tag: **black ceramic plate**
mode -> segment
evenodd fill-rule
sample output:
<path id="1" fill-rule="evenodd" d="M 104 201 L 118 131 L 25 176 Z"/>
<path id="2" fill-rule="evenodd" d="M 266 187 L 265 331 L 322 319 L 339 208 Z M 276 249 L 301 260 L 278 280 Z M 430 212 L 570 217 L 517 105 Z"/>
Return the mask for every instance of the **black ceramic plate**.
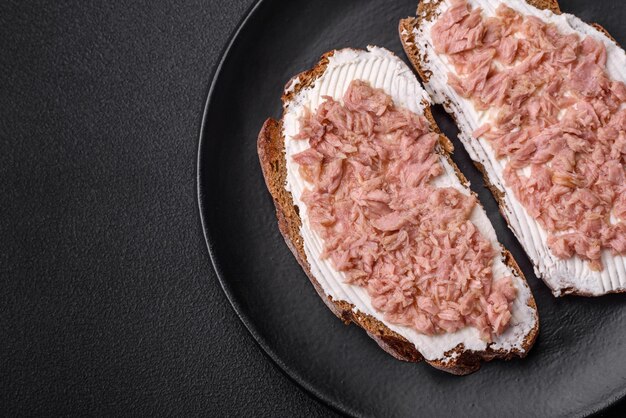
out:
<path id="1" fill-rule="evenodd" d="M 325 51 L 345 47 L 365 47 L 370 44 L 386 47 L 405 59 L 396 31 L 399 19 L 414 14 L 416 0 L 264 0 L 254 7 L 239 28 L 225 52 L 210 90 L 200 141 L 198 164 L 198 184 L 201 215 L 212 260 L 225 292 L 240 317 L 259 344 L 289 376 L 321 400 L 350 415 L 401 416 L 581 416 L 602 410 L 626 396 L 626 294 L 592 299 L 576 297 L 554 298 L 545 285 L 534 276 L 530 263 L 497 211 L 497 205 L 457 140 L 454 159 L 472 183 L 495 226 L 501 241 L 511 250 L 527 276 L 539 307 L 542 331 L 527 359 L 484 364 L 480 371 L 467 377 L 456 377 L 422 364 L 403 363 L 386 354 L 359 327 L 343 325 L 324 305 L 285 244 L 277 226 L 274 207 L 263 180 L 256 151 L 256 138 L 265 118 L 281 116 L 280 96 L 285 83 L 294 75 L 313 66 Z M 562 0 L 562 8 L 586 20 L 603 24 L 617 40 L 626 45 L 626 6 L 613 0 Z M 441 109 L 435 109 L 437 121 L 450 138 L 456 138 L 456 129 Z"/>

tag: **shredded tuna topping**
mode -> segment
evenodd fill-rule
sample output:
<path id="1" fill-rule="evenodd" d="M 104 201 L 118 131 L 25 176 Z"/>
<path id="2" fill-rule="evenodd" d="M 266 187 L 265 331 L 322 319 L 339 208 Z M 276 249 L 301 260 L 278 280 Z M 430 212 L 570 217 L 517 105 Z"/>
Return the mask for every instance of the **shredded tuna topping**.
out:
<path id="1" fill-rule="evenodd" d="M 497 253 L 469 219 L 477 200 L 451 187 L 436 188 L 430 181 L 444 172 L 435 149 L 439 135 L 429 131 L 429 123 L 425 118 L 393 104 L 390 96 L 358 79 L 351 83 L 341 103 L 327 96 L 314 114 L 307 111 L 301 120 L 301 129 L 296 139 L 307 140 L 311 148 L 293 156 L 301 175 L 310 185 L 302 194 L 311 227 L 323 240 L 322 258 L 330 260 L 335 269 L 345 273 L 347 283 L 366 288 L 374 307 L 390 323 L 411 327 L 427 335 L 454 332 L 468 326 L 477 327 L 483 340 L 490 341 L 505 330 L 511 318 L 511 305 L 517 294 L 510 276 L 493 281 L 492 264 Z"/>
<path id="2" fill-rule="evenodd" d="M 601 254 L 604 249 L 615 255 L 626 255 L 626 87 L 623 82 L 612 80 L 606 72 L 607 52 L 603 43 L 589 36 L 582 38 L 576 34 L 565 35 L 555 26 L 532 16 L 524 16 L 503 4 L 499 4 L 494 17 L 483 17 L 480 8 L 473 9 L 463 0 L 454 0 L 450 8 L 438 18 L 431 31 L 436 53 L 445 54 L 457 73 L 448 75 L 448 83 L 462 97 L 471 99 L 477 110 L 489 111 L 489 121 L 473 133 L 474 137 L 488 140 L 498 158 L 507 158 L 503 178 L 526 210 L 548 233 L 547 243 L 555 256 L 565 259 L 577 256 L 588 261 L 592 270 L 602 270 Z"/>

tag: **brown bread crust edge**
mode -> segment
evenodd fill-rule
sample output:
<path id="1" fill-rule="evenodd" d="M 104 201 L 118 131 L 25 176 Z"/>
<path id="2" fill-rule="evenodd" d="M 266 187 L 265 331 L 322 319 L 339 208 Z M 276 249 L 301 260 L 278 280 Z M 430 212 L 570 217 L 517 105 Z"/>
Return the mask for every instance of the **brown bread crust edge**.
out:
<path id="1" fill-rule="evenodd" d="M 418 362 L 424 359 L 414 345 L 373 317 L 357 310 L 348 301 L 336 300 L 326 294 L 312 273 L 303 248 L 303 240 L 300 234 L 301 219 L 290 192 L 285 189 L 287 171 L 285 158 L 284 137 L 282 131 L 282 122 L 269 118 L 264 124 L 258 136 L 257 146 L 259 158 L 266 184 L 275 204 L 279 228 L 288 246 L 307 275 L 319 295 L 331 311 L 346 324 L 352 322 L 363 328 L 378 344 L 385 351 L 397 359 L 412 362 Z M 466 375 L 479 369 L 482 361 L 489 361 L 495 358 L 508 359 L 515 357 L 525 357 L 535 341 L 539 328 L 539 324 L 536 305 L 532 294 L 528 304 L 535 312 L 537 320 L 535 326 L 525 338 L 522 351 L 515 350 L 509 351 L 495 350 L 488 347 L 485 351 L 477 352 L 465 350 L 462 343 L 445 354 L 457 353 L 456 357 L 446 362 L 438 360 L 426 362 L 437 368 L 456 375 Z M 302 90 L 312 85 L 324 72 L 328 64 L 328 59 L 334 52 L 323 55 L 315 67 L 298 75 L 287 84 L 291 89 L 286 88 L 282 98 L 284 107 L 288 106 L 293 97 Z M 441 145 L 444 153 L 462 182 L 467 185 L 467 181 L 450 158 L 452 145 L 448 138 L 440 134 Z M 523 274 L 508 251 L 502 250 L 506 263 L 524 280 Z M 440 133 L 428 106 L 425 106 L 425 115 L 429 120 L 434 131 Z"/>
<path id="2" fill-rule="evenodd" d="M 419 2 L 417 10 L 416 17 L 411 17 L 400 20 L 399 27 L 399 33 L 401 42 L 406 55 L 423 82 L 427 83 L 431 75 L 429 70 L 423 68 L 421 64 L 428 57 L 421 57 L 420 52 L 415 45 L 411 35 L 414 29 L 418 28 L 424 20 L 429 21 L 434 16 L 437 9 L 442 0 L 431 0 L 429 3 Z M 479 162 L 473 161 L 474 164 L 481 173 L 486 186 L 491 192 L 498 203 L 499 209 L 501 213 L 510 226 L 510 223 L 506 213 L 506 204 L 503 193 L 496 187 L 491 182 L 483 165 Z M 556 14 L 562 14 L 557 0 L 524 0 L 529 4 L 540 9 L 550 10 Z M 596 296 L 579 290 L 574 288 L 559 289 L 559 296 L 568 295 L 572 295 L 592 297 Z M 590 24 L 603 33 L 610 39 L 614 41 L 616 40 L 609 34 L 607 30 L 597 23 Z M 606 293 L 625 293 L 626 290 L 614 290 Z M 554 293 L 555 290 L 546 283 L 551 289 Z M 454 118 L 454 114 L 450 113 L 450 116 Z M 530 261 L 536 266 L 535 261 Z"/>

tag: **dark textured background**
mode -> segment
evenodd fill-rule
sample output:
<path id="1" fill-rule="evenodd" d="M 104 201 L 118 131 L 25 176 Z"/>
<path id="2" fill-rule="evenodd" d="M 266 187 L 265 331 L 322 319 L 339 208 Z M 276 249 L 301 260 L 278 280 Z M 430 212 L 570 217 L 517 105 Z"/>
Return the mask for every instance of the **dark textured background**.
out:
<path id="1" fill-rule="evenodd" d="M 235 315 L 212 272 L 200 224 L 195 191 L 197 140 L 209 82 L 220 51 L 252 0 L 128 1 L 6 1 L 0 2 L 0 411 L 2 415 L 116 414 L 139 415 L 322 415 L 330 412 L 289 381 L 261 351 Z"/>

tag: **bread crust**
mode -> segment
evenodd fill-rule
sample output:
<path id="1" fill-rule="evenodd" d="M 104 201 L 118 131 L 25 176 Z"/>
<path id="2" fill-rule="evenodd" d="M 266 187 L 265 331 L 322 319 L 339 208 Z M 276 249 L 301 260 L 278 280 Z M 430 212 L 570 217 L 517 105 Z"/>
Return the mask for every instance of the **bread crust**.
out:
<path id="1" fill-rule="evenodd" d="M 275 204 L 279 228 L 289 248 L 307 275 L 319 295 L 331 311 L 346 324 L 354 323 L 364 329 L 370 337 L 374 339 L 382 349 L 397 359 L 410 362 L 419 362 L 425 359 L 412 343 L 375 318 L 357 310 L 353 304 L 342 300 L 334 300 L 331 296 L 326 294 L 312 273 L 303 246 L 303 240 L 300 234 L 302 222 L 290 192 L 285 189 L 287 172 L 282 121 L 269 118 L 265 122 L 258 136 L 257 145 L 259 158 L 266 184 Z M 516 357 L 525 357 L 535 341 L 539 328 L 539 323 L 535 301 L 531 294 L 528 305 L 535 311 L 537 320 L 534 327 L 525 338 L 522 351 L 515 350 L 507 351 L 488 348 L 480 352 L 465 350 L 462 343 L 447 352 L 446 356 L 456 353 L 456 357 L 446 362 L 440 360 L 426 361 L 434 367 L 456 375 L 466 375 L 479 369 L 482 361 L 489 361 L 496 358 L 509 359 Z M 314 84 L 315 80 L 323 74 L 334 51 L 323 54 L 318 63 L 310 70 L 302 72 L 287 83 L 282 99 L 284 107 L 302 90 Z M 429 122 L 433 131 L 438 133 L 440 137 L 441 152 L 448 160 L 463 184 L 467 185 L 467 180 L 449 157 L 453 149 L 451 141 L 441 133 L 426 102 L 424 113 Z M 507 264 L 524 280 L 523 274 L 508 251 L 503 250 L 503 255 Z"/>
<path id="2" fill-rule="evenodd" d="M 419 50 L 414 43 L 411 35 L 414 29 L 418 29 L 424 20 L 430 21 L 434 16 L 439 5 L 443 0 L 432 0 L 427 3 L 420 1 L 417 8 L 416 17 L 411 17 L 400 20 L 398 29 L 402 45 L 406 55 L 424 83 L 429 81 L 431 75 L 429 70 L 423 68 L 422 64 L 428 57 L 422 57 Z M 473 160 L 473 163 L 481 173 L 486 186 L 497 201 L 500 212 L 510 226 L 510 224 L 507 213 L 507 208 L 503 192 L 493 185 L 483 165 L 479 162 Z M 549 10 L 556 14 L 562 14 L 557 0 L 524 0 L 529 4 L 537 8 L 542 9 Z M 566 288 L 564 289 L 558 289 L 559 296 L 566 295 L 573 295 L 590 297 L 594 297 L 595 295 L 573 288 Z M 596 23 L 590 24 L 611 39 L 616 42 L 606 29 Z M 605 293 L 625 293 L 626 289 L 622 290 L 618 289 Z M 553 293 L 558 290 L 551 287 L 550 284 L 544 281 Z M 536 263 L 531 259 L 531 262 L 536 269 Z M 449 113 L 454 120 L 456 118 L 453 114 Z"/>

